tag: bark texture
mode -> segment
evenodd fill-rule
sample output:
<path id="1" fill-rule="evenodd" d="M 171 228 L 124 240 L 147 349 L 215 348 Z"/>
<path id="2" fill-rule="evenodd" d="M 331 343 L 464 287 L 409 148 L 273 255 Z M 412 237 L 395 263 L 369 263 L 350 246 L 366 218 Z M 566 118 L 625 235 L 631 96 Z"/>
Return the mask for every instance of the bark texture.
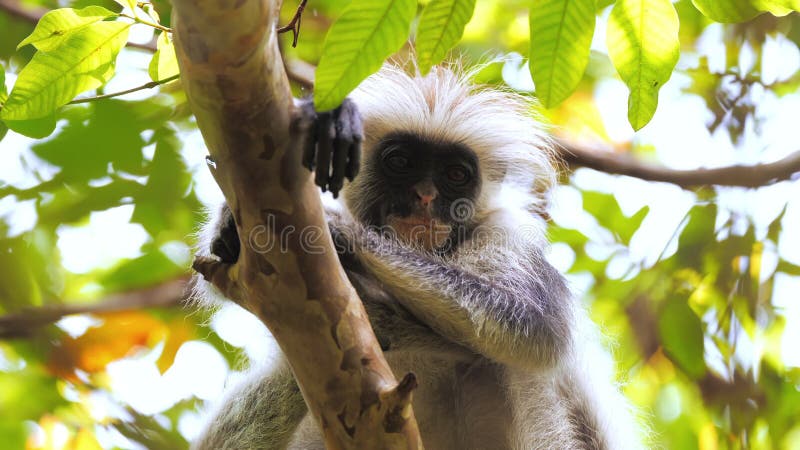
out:
<path id="1" fill-rule="evenodd" d="M 338 262 L 324 218 L 318 191 L 309 172 L 300 165 L 303 131 L 310 124 L 295 119 L 289 85 L 279 51 L 275 28 L 281 2 L 274 0 L 175 0 L 172 23 L 183 85 L 214 164 L 211 169 L 235 217 L 241 241 L 240 261 L 231 266 L 211 259 L 198 258 L 193 267 L 222 292 L 259 317 L 271 331 L 290 363 L 310 410 L 321 429 L 328 449 L 417 449 L 422 447 L 411 407 L 411 393 L 417 382 L 410 373 L 398 384 L 385 361 L 361 303 Z"/>

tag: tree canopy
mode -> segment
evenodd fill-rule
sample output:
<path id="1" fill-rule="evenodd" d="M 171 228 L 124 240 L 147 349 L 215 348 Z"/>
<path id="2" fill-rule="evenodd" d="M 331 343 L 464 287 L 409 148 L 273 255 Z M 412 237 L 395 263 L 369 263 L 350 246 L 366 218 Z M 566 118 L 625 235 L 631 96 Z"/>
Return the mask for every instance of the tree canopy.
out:
<path id="1" fill-rule="evenodd" d="M 561 184 L 553 194 L 549 235 L 553 243 L 549 258 L 567 277 L 605 334 L 617 360 L 617 376 L 651 432 L 651 447 L 675 449 L 800 449 L 800 297 L 800 175 L 800 148 L 795 137 L 800 108 L 800 3 L 796 0 L 349 0 L 311 0 L 283 5 L 279 38 L 295 96 L 313 93 L 318 110 L 332 109 L 389 57 L 423 74 L 444 60 L 475 69 L 474 80 L 536 96 L 541 106 L 536 112 L 554 135 L 563 161 Z M 169 2 L 121 0 L 0 0 L 0 239 L 0 440 L 12 448 L 184 448 L 198 430 L 202 404 L 218 398 L 225 381 L 242 376 L 246 355 L 267 364 L 276 347 L 259 322 L 231 304 L 213 314 L 185 308 L 185 286 L 205 205 L 221 199 L 206 167 L 205 148 L 179 76 Z"/>

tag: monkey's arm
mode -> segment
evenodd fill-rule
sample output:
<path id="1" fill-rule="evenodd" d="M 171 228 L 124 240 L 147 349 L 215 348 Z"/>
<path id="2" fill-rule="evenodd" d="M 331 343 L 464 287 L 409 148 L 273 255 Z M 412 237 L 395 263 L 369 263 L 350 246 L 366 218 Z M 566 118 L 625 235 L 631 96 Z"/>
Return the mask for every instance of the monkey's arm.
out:
<path id="1" fill-rule="evenodd" d="M 538 251 L 523 257 L 511 254 L 514 250 L 487 248 L 479 250 L 495 262 L 489 267 L 478 258 L 471 265 L 468 258 L 451 260 L 438 258 L 411 249 L 391 239 L 383 238 L 368 230 L 369 239 L 359 247 L 359 258 L 374 276 L 413 314 L 437 332 L 451 340 L 504 364 L 531 367 L 553 367 L 570 349 L 573 308 L 572 299 L 563 278 Z M 506 265 L 497 264 L 505 258 L 496 255 L 507 252 Z"/>
<path id="2" fill-rule="evenodd" d="M 384 352 L 401 351 L 466 362 L 473 361 L 478 355 L 469 349 L 444 338 L 414 316 L 389 293 L 379 280 L 367 272 L 354 255 L 345 251 L 339 253 L 340 260 L 351 283 L 354 287 L 363 303 L 371 325 Z"/>
<path id="3" fill-rule="evenodd" d="M 291 370 L 282 360 L 274 371 L 258 371 L 229 395 L 208 424 L 201 436 L 193 442 L 192 448 L 196 450 L 239 449 L 263 449 L 278 450 L 286 448 L 291 442 L 300 423 L 307 413 L 307 408 Z M 368 274 L 353 253 L 346 251 L 350 246 L 342 240 L 343 236 L 333 235 L 342 250 L 339 254 L 340 260 L 350 280 L 363 302 L 372 326 L 384 351 L 408 351 L 418 354 L 425 353 L 471 361 L 477 356 L 464 348 L 445 340 L 408 312 L 382 286 L 376 279 Z M 222 260 L 231 263 L 237 261 L 240 251 L 237 230 L 230 210 L 224 204 L 212 224 L 210 252 Z"/>

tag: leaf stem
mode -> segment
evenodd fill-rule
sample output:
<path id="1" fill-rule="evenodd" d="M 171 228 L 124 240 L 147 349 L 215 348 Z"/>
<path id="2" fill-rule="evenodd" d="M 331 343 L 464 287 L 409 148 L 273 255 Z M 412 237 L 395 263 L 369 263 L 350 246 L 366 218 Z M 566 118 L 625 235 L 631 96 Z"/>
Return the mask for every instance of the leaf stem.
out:
<path id="1" fill-rule="evenodd" d="M 172 32 L 171 28 L 165 27 L 164 26 L 147 20 L 141 19 L 135 15 L 131 16 L 126 14 L 120 13 L 119 15 L 126 18 L 130 19 L 137 23 L 143 24 L 165 32 Z"/>
<path id="2" fill-rule="evenodd" d="M 178 79 L 180 75 L 178 74 L 161 80 L 153 81 L 144 84 L 133 88 L 122 91 L 106 94 L 96 96 L 77 99 L 69 102 L 68 104 L 80 104 L 119 96 L 145 89 L 149 89 Z"/>
<path id="3" fill-rule="evenodd" d="M 293 40 L 292 47 L 296 47 L 300 31 L 300 26 L 302 15 L 307 3 L 307 0 L 301 0 L 301 1 L 292 19 L 286 26 L 280 27 L 277 29 L 277 33 L 280 34 L 285 32 L 292 31 L 293 35 Z"/>

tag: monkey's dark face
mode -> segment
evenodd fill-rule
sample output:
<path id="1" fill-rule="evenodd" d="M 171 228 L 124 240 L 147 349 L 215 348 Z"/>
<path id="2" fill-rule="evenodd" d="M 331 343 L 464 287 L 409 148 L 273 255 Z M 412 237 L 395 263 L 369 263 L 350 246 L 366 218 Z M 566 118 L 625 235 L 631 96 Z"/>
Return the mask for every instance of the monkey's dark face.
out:
<path id="1" fill-rule="evenodd" d="M 369 205 L 366 220 L 370 225 L 383 226 L 405 241 L 419 245 L 427 249 L 437 249 L 443 247 L 459 227 L 465 226 L 471 215 L 471 210 L 481 188 L 478 159 L 474 152 L 462 144 L 437 142 L 406 134 L 394 134 L 382 139 L 369 162 L 378 181 L 372 185 L 373 192 L 365 192 Z"/>

